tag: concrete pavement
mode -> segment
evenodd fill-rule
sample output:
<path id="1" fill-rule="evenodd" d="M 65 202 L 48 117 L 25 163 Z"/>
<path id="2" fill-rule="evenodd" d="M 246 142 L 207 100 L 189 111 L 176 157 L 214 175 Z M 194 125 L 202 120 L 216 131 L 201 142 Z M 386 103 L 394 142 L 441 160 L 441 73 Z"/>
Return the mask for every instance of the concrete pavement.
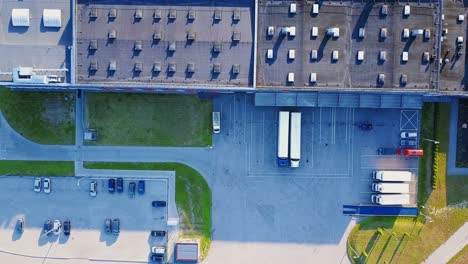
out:
<path id="1" fill-rule="evenodd" d="M 426 264 L 435 264 L 446 263 L 467 245 L 468 245 L 468 221 L 463 226 L 458 229 L 450 238 L 435 251 L 422 263 Z"/>

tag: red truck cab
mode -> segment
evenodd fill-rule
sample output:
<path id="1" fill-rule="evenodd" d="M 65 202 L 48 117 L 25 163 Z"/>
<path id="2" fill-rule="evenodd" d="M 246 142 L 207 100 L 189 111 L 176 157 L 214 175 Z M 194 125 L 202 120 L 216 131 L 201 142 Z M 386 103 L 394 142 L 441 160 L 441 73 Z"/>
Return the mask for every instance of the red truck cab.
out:
<path id="1" fill-rule="evenodd" d="M 398 148 L 397 151 L 397 155 L 404 156 L 422 156 L 424 155 L 424 151 L 421 149 L 412 149 Z"/>

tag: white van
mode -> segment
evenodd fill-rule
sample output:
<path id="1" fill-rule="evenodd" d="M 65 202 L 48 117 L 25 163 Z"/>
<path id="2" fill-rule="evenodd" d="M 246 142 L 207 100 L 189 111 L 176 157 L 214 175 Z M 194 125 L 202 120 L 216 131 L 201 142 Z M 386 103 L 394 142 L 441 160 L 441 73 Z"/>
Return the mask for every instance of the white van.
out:
<path id="1" fill-rule="evenodd" d="M 220 119 L 220 112 L 213 112 L 212 115 L 213 131 L 216 134 L 220 133 L 220 124 L 221 126 Z"/>

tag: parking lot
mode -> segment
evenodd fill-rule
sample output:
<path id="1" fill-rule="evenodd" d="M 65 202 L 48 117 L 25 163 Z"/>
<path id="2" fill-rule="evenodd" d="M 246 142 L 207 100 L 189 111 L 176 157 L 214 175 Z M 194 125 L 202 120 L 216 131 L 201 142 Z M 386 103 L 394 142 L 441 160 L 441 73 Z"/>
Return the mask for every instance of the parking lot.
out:
<path id="1" fill-rule="evenodd" d="M 345 252 L 346 232 L 352 218 L 342 215 L 342 204 L 370 204 L 371 172 L 377 169 L 411 170 L 414 175 L 411 189 L 413 202 L 415 202 L 418 159 L 376 155 L 379 147 L 399 147 L 400 131 L 415 131 L 419 129 L 420 111 L 404 109 L 310 108 L 284 109 L 302 111 L 302 143 L 300 168 L 279 168 L 276 163 L 277 145 L 277 114 L 281 107 L 254 107 L 252 95 L 236 95 L 215 99 L 214 109 L 221 111 L 221 133 L 214 137 L 214 151 L 213 162 L 215 178 L 210 180 L 213 197 L 213 246 L 207 259 L 207 263 L 307 263 L 339 263 L 347 257 L 339 254 Z M 369 131 L 360 130 L 357 124 L 364 121 L 372 123 L 374 128 Z M 225 259 L 226 254 L 236 257 Z"/>
<path id="2" fill-rule="evenodd" d="M 0 195 L 0 199 L 4 204 L 0 213 L 1 220 L 0 235 L 0 248 L 5 252 L 20 254 L 36 260 L 40 263 L 47 258 L 53 261 L 59 258 L 71 262 L 85 259 L 102 262 L 148 262 L 150 247 L 156 245 L 165 245 L 165 238 L 156 238 L 150 237 L 150 230 L 166 230 L 167 208 L 153 208 L 150 202 L 154 200 L 168 200 L 168 185 L 166 180 L 152 179 L 145 179 L 146 185 L 146 192 L 142 195 L 137 193 L 132 199 L 128 194 L 128 185 L 130 180 L 124 179 L 124 192 L 111 194 L 107 190 L 107 179 L 96 179 L 98 183 L 98 192 L 96 197 L 91 197 L 89 193 L 89 185 L 92 178 L 85 178 L 80 181 L 75 178 L 67 177 L 52 177 L 52 190 L 50 194 L 33 192 L 34 177 L 1 177 L 3 189 Z M 44 221 L 58 219 L 63 222 L 70 219 L 72 228 L 70 236 L 51 234 L 47 236 L 43 236 Z M 106 233 L 104 229 L 104 222 L 106 218 L 120 218 L 120 231 L 118 235 Z M 25 225 L 23 234 L 15 231 L 16 220 L 24 217 Z M 131 180 L 137 183 L 138 177 Z"/>

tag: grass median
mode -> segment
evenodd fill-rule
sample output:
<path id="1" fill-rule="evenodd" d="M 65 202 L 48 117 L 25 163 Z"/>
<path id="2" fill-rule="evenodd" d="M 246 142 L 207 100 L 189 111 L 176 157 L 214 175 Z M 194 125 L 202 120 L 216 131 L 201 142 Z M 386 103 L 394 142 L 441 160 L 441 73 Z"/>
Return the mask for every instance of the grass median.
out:
<path id="1" fill-rule="evenodd" d="M 190 95 L 148 94 L 102 93 L 86 93 L 86 111 L 87 121 L 85 122 L 87 127 L 98 131 L 99 137 L 97 141 L 92 144 L 105 145 L 163 146 L 212 146 L 211 118 L 212 106 L 212 100 L 206 99 L 200 99 L 196 96 Z"/>
<path id="2" fill-rule="evenodd" d="M 32 176 L 74 176 L 74 162 L 62 161 L 34 161 L 12 160 L 0 160 L 0 175 L 5 175 Z"/>
<path id="3" fill-rule="evenodd" d="M 468 218 L 468 209 L 454 205 L 466 202 L 466 195 L 461 186 L 468 184 L 468 177 L 453 178 L 446 175 L 446 165 L 449 135 L 448 125 L 450 118 L 450 104 L 425 104 L 422 113 L 422 123 L 421 138 L 434 138 L 441 143 L 438 150 L 441 161 L 437 177 L 437 188 L 432 191 L 432 176 L 431 172 L 432 166 L 432 143 L 421 142 L 426 154 L 420 160 L 418 180 L 418 199 L 421 212 L 428 217 L 422 215 L 416 218 L 394 217 L 369 217 L 360 222 L 352 231 L 348 239 L 348 254 L 353 263 L 420 263 L 449 238 Z M 434 116 L 436 108 L 440 116 L 435 121 Z"/>
<path id="4" fill-rule="evenodd" d="M 121 163 L 111 162 L 107 163 L 103 162 L 85 162 L 84 167 L 90 169 L 103 169 L 126 170 L 168 170 L 176 172 L 176 203 L 181 221 L 181 236 L 189 238 L 200 238 L 201 258 L 203 259 L 207 256 L 211 243 L 211 192 L 207 183 L 201 174 L 194 169 L 186 165 L 179 163 L 168 162 L 164 163 Z"/>
<path id="5" fill-rule="evenodd" d="M 35 142 L 45 144 L 75 144 L 75 98 L 74 93 L 68 92 L 21 91 L 15 91 L 4 87 L 0 87 L 0 110 L 7 121 L 19 134 Z"/>

